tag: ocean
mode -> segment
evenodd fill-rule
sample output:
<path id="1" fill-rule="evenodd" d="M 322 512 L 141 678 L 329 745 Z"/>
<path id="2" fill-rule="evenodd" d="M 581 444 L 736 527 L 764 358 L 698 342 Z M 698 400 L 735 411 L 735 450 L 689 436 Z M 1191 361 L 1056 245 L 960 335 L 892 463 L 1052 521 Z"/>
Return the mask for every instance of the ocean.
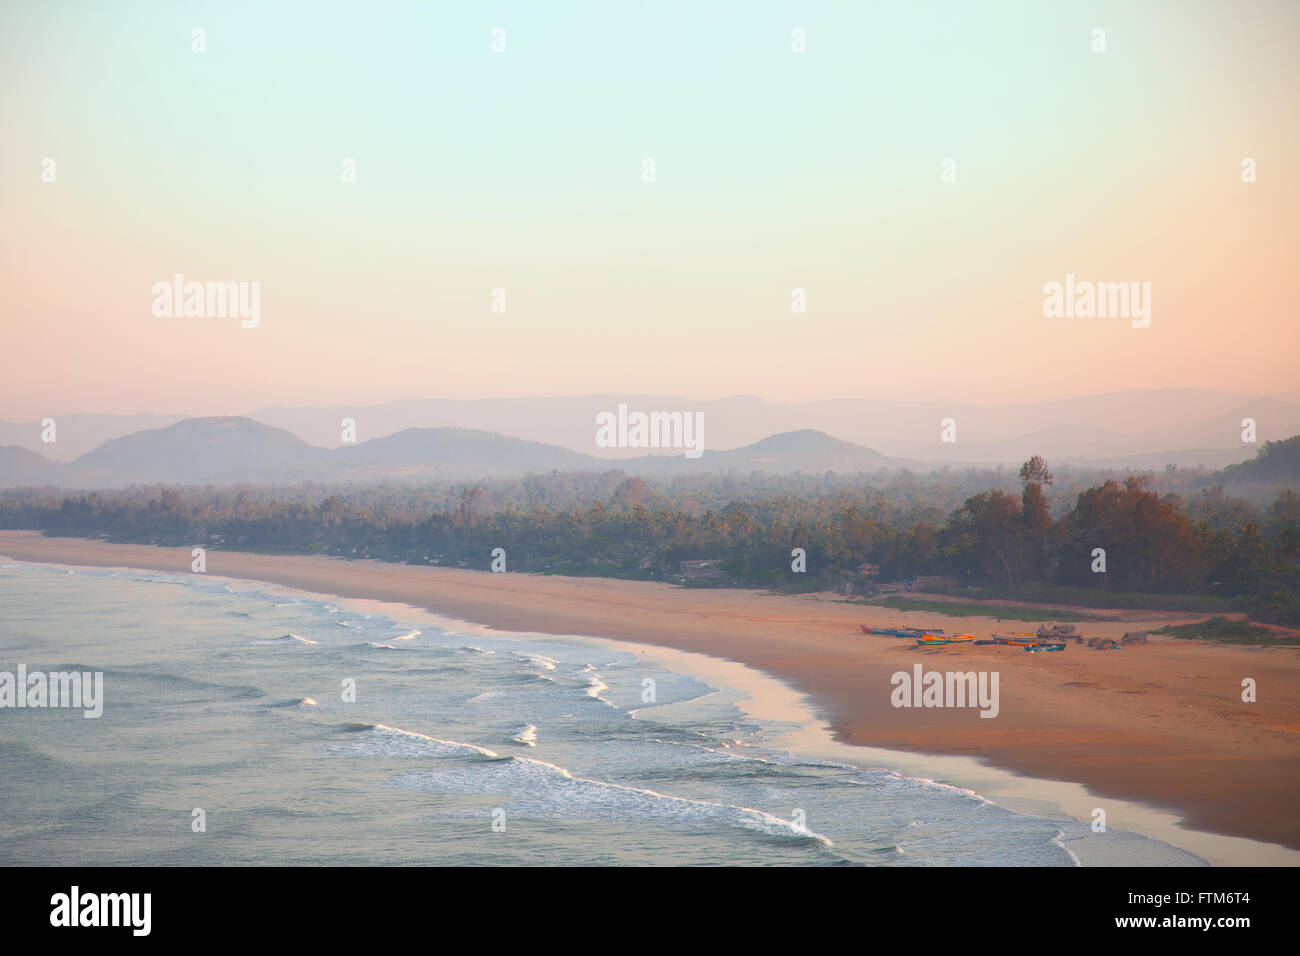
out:
<path id="1" fill-rule="evenodd" d="M 0 672 L 103 672 L 103 713 L 97 720 L 74 708 L 0 708 L 0 864 L 7 865 L 931 865 L 1203 865 L 1200 857 L 1147 837 L 1112 829 L 1100 835 L 1071 818 L 1014 812 L 971 791 L 874 767 L 798 754 L 781 745 L 799 727 L 746 712 L 743 692 L 613 642 L 433 625 L 422 611 L 307 595 L 267 584 L 208 576 L 0 563 Z"/>

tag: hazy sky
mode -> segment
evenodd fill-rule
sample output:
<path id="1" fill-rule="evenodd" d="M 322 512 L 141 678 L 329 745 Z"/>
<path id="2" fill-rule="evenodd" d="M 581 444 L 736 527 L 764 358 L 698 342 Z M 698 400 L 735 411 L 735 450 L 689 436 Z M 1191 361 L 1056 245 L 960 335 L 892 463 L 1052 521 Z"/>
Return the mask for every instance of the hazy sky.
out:
<path id="1" fill-rule="evenodd" d="M 1299 3 L 1103 2 L 696 2 L 129 3 L 7 0 L 0 7 L 0 367 L 0 419 L 27 419 L 78 411 L 236 413 L 267 405 L 612 392 L 714 396 L 922 398 L 998 404 L 1140 387 L 1199 386 L 1262 394 L 1300 387 Z M 1125 318 L 1044 318 L 1043 286 L 1070 273 L 1081 280 L 1151 282 L 1151 326 L 1137 329 Z M 260 325 L 245 330 L 237 318 L 156 318 L 152 288 L 179 273 L 188 280 L 260 282 Z M 791 312 L 792 289 L 806 289 L 807 313 Z M 1242 158 L 1256 160 L 1258 182 L 1242 183 Z M 491 311 L 493 289 L 506 290 L 506 313 Z M 794 29 L 806 31 L 806 53 L 792 52 Z M 193 29 L 205 29 L 206 52 L 193 52 Z M 343 182 L 343 160 L 355 159 L 356 183 Z M 942 182 L 943 160 L 955 160 L 956 182 Z M 1093 52 L 1093 29 L 1104 28 L 1106 52 Z M 643 159 L 654 159 L 656 182 L 643 182 Z M 504 29 L 505 53 L 493 52 L 493 29 Z"/>

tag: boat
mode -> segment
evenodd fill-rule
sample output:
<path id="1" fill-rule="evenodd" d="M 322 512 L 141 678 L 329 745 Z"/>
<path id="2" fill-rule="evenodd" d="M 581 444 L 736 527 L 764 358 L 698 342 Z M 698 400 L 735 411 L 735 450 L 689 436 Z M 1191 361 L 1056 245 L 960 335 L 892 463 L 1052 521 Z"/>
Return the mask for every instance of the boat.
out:
<path id="1" fill-rule="evenodd" d="M 934 629 L 925 630 L 916 628 L 895 627 L 891 628 L 872 628 L 865 625 L 859 625 L 863 634 L 870 634 L 906 638 L 917 638 L 929 634 L 942 634 L 942 630 Z"/>
<path id="2" fill-rule="evenodd" d="M 1040 642 L 1036 637 L 1029 637 L 1017 635 L 1006 636 L 994 634 L 992 638 L 994 644 L 999 644 L 1013 646 L 1028 647 L 1037 646 Z"/>
<path id="3" fill-rule="evenodd" d="M 1032 645 L 1025 646 L 1025 650 L 1029 652 L 1040 652 L 1063 651 L 1065 647 L 1065 643 L 1041 643 Z"/>
<path id="4" fill-rule="evenodd" d="M 974 641 L 974 636 L 970 634 L 964 635 L 952 635 L 946 636 L 939 634 L 930 634 L 928 633 L 916 638 L 918 646 L 933 646 L 950 644 L 955 643 L 970 643 Z"/>

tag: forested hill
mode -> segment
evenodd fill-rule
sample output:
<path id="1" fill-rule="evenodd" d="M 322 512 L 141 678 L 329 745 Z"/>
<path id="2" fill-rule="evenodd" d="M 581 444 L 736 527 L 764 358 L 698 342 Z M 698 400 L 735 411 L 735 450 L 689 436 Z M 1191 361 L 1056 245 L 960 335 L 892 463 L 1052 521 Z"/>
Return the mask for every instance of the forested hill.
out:
<path id="1" fill-rule="evenodd" d="M 1300 435 L 1280 441 L 1266 442 L 1254 459 L 1224 468 L 1217 474 L 1222 484 L 1300 485 Z"/>

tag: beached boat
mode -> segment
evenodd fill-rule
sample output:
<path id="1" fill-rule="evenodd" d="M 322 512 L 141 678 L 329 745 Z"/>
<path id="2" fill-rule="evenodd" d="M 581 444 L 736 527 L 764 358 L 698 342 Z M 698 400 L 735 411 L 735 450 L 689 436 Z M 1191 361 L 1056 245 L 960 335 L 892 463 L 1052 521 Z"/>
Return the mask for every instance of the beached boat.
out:
<path id="1" fill-rule="evenodd" d="M 1025 646 L 1025 650 L 1029 652 L 1040 652 L 1063 651 L 1065 647 L 1065 643 L 1041 643 L 1032 645 Z"/>
<path id="2" fill-rule="evenodd" d="M 930 646 L 943 645 L 955 643 L 970 643 L 974 641 L 974 636 L 970 634 L 964 635 L 956 635 L 928 634 L 928 633 L 921 636 L 916 639 L 919 646 Z"/>
<path id="3" fill-rule="evenodd" d="M 872 634 L 882 636 L 888 636 L 904 638 L 916 638 L 928 634 L 943 634 L 942 630 L 938 629 L 925 630 L 916 628 L 895 627 L 891 628 L 873 628 L 860 624 L 860 630 L 865 634 Z"/>
<path id="4" fill-rule="evenodd" d="M 991 636 L 994 644 L 999 644 L 1013 646 L 1027 647 L 1034 646 L 1040 643 L 1036 637 L 1028 637 L 1016 635 L 1005 636 L 995 634 Z"/>

